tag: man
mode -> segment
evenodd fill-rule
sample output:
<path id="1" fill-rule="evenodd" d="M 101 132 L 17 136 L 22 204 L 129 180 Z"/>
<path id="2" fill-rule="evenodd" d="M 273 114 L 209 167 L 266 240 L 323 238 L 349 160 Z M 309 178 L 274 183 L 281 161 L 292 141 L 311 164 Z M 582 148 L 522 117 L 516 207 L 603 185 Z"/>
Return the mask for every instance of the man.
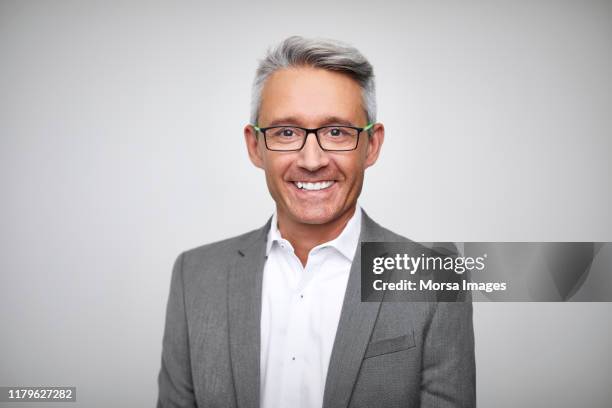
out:
<path id="1" fill-rule="evenodd" d="M 384 125 L 375 122 L 376 109 L 372 66 L 356 49 L 336 41 L 310 40 L 295 36 L 285 40 L 261 61 L 254 81 L 251 123 L 243 129 L 250 161 L 265 172 L 267 185 L 277 210 L 263 228 L 230 239 L 182 252 L 175 263 L 168 302 L 159 385 L 158 407 L 457 407 L 475 407 L 475 378 L 471 303 L 399 302 L 360 302 L 360 241 L 407 241 L 375 223 L 357 204 L 366 168 L 376 163 L 384 138 Z"/>

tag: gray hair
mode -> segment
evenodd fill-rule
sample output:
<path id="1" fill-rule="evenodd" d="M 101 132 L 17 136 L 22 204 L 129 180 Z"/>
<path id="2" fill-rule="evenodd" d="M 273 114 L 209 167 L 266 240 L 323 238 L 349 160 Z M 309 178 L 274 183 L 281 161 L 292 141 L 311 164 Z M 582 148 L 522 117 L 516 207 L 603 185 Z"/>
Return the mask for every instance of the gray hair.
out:
<path id="1" fill-rule="evenodd" d="M 259 62 L 252 88 L 251 113 L 251 124 L 257 124 L 261 103 L 263 86 L 268 77 L 277 70 L 284 68 L 306 66 L 321 68 L 346 74 L 358 82 L 362 90 L 362 102 L 368 123 L 373 123 L 376 119 L 376 109 L 375 86 L 373 68 L 366 58 L 355 48 L 345 43 L 329 39 L 309 39 L 298 36 L 290 36 L 272 49 L 268 49 L 266 57 Z"/>

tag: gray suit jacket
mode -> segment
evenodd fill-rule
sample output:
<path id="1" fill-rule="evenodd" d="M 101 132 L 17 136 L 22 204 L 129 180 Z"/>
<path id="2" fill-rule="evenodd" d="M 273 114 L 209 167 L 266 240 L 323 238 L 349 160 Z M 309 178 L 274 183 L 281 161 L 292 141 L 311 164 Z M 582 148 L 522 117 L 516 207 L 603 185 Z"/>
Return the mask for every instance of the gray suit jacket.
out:
<path id="1" fill-rule="evenodd" d="M 260 358 L 260 324 L 262 281 L 267 233 L 271 223 L 269 219 L 265 226 L 240 236 L 186 251 L 179 255 L 173 268 L 167 309 L 159 384 L 158 407 L 228 407 L 259 408 Z M 361 407 L 475 407 L 475 361 L 471 303 L 401 302 L 360 302 L 360 250 L 358 246 L 350 273 L 325 385 L 323 408 Z M 393 242 L 408 240 L 376 224 L 364 211 L 360 240 Z"/>

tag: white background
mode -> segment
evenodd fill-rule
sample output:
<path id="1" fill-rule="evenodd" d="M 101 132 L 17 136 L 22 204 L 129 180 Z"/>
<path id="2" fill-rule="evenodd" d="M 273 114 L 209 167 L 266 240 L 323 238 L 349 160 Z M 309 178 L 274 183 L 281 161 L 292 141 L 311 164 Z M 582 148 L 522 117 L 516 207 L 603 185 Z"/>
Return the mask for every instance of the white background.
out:
<path id="1" fill-rule="evenodd" d="M 243 2 L 218 3 L 39 1 L 0 1 L 0 385 L 77 385 L 78 407 L 153 406 L 156 399 L 163 324 L 172 263 L 180 251 L 261 227 L 274 209 L 261 171 L 249 164 L 243 144 L 242 127 L 248 122 L 250 89 L 257 61 L 271 45 L 292 34 L 337 38 L 355 45 L 371 60 L 377 77 L 379 116 L 388 131 L 380 162 L 368 171 L 360 203 L 378 223 L 417 241 L 612 241 L 612 197 L 610 185 L 612 142 L 612 3 L 583 1 L 391 2 Z M 610 407 L 612 399 L 611 304 L 511 303 L 479 303 L 475 305 L 478 404 L 482 407 Z"/>

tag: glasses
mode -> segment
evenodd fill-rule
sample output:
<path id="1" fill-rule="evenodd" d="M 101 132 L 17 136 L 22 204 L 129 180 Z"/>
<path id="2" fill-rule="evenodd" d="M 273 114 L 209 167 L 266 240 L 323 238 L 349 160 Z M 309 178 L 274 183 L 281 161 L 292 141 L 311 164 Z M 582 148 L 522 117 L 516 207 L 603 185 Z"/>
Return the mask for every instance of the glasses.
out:
<path id="1" fill-rule="evenodd" d="M 255 130 L 261 132 L 264 137 L 264 141 L 267 149 L 273 151 L 298 151 L 303 148 L 310 133 L 314 133 L 321 149 L 325 151 L 351 151 L 357 148 L 361 132 L 366 131 L 372 128 L 375 124 L 371 123 L 362 128 L 350 126 L 326 126 L 312 129 L 293 126 L 275 126 L 262 128 L 252 125 Z"/>

